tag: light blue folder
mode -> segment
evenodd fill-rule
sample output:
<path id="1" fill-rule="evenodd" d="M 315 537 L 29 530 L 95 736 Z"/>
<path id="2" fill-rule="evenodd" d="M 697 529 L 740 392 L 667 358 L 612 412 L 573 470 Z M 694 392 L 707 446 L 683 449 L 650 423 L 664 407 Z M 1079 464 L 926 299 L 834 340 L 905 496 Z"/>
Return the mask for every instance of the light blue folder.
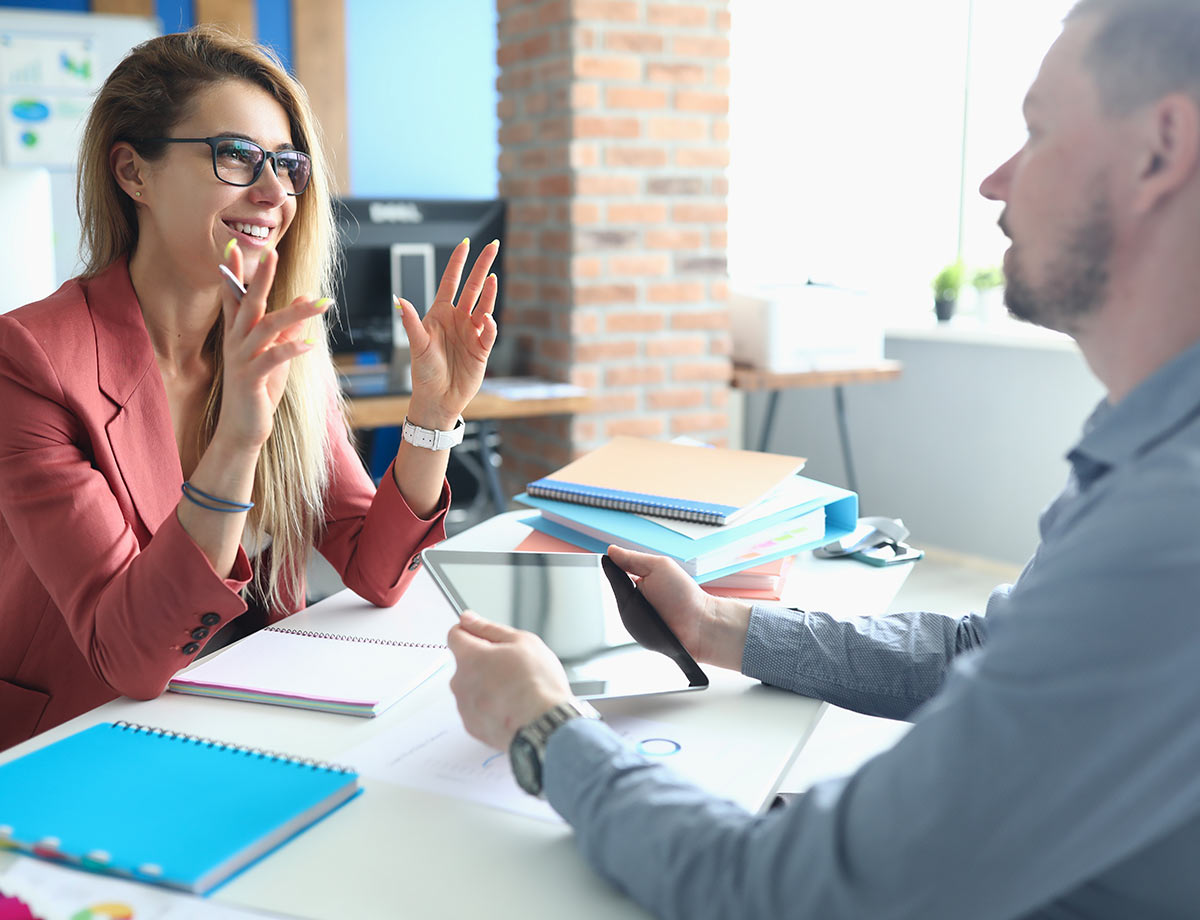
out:
<path id="1" fill-rule="evenodd" d="M 763 518 L 715 529 L 711 535 L 695 539 L 686 536 L 668 527 L 632 513 L 534 497 L 523 493 L 516 496 L 516 500 L 531 507 L 550 512 L 618 539 L 635 543 L 682 562 L 745 539 L 758 531 L 770 528 L 821 507 L 825 508 L 825 531 L 819 539 L 810 543 L 787 547 L 749 562 L 733 565 L 697 576 L 697 582 L 705 583 L 753 565 L 757 565 L 839 539 L 853 531 L 857 523 L 858 499 L 856 493 L 803 477 L 796 477 L 813 488 L 811 499 Z M 538 530 L 592 552 L 604 553 L 607 547 L 605 542 L 539 516 L 523 521 Z"/>
<path id="2" fill-rule="evenodd" d="M 0 845 L 74 865 L 198 893 L 207 892 L 358 793 L 357 775 L 346 769 L 124 723 L 101 723 L 0 766 Z"/>

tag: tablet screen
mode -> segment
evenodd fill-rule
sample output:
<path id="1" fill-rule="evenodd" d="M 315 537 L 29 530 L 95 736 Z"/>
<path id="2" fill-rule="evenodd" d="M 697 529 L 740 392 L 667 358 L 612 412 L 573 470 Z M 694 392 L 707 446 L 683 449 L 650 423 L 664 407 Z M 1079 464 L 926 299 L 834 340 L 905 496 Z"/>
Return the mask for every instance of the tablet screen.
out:
<path id="1" fill-rule="evenodd" d="M 458 612 L 468 608 L 485 618 L 538 634 L 564 664 L 574 693 L 585 699 L 700 689 L 707 684 L 707 678 L 623 572 L 613 566 L 607 573 L 601 562 L 606 558 L 596 554 L 455 551 L 432 548 L 421 553 L 428 571 Z"/>

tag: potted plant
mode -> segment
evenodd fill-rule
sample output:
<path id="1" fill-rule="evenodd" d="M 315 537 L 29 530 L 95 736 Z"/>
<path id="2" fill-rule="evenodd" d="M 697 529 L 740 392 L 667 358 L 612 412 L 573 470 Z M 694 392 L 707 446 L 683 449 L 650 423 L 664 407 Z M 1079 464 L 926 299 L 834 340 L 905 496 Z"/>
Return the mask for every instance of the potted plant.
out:
<path id="1" fill-rule="evenodd" d="M 935 312 L 938 322 L 948 321 L 954 314 L 959 294 L 964 282 L 966 269 L 962 260 L 957 260 L 943 268 L 935 277 L 932 285 L 935 296 Z"/>
<path id="2" fill-rule="evenodd" d="M 971 277 L 971 284 L 976 292 L 976 312 L 981 320 L 985 320 L 993 314 L 1001 311 L 1003 302 L 1002 291 L 1005 281 L 1002 269 L 996 266 L 977 269 Z"/>

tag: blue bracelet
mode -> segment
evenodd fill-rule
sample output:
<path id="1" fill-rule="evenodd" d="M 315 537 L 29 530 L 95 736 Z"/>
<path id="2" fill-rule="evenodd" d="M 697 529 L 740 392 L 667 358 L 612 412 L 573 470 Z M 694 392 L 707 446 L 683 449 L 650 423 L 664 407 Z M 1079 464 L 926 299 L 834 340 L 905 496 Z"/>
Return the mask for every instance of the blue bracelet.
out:
<path id="1" fill-rule="evenodd" d="M 254 502 L 244 503 L 223 499 L 205 492 L 186 481 L 181 484 L 181 491 L 184 497 L 196 504 L 209 510 L 219 511 L 229 513 L 237 513 L 247 511 L 254 507 Z"/>

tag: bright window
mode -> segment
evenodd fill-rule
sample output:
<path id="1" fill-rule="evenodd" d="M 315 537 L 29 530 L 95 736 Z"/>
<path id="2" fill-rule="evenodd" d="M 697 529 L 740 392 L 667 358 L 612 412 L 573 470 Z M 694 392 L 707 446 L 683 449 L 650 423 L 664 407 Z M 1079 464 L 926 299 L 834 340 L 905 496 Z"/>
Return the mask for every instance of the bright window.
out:
<path id="1" fill-rule="evenodd" d="M 897 313 L 926 315 L 931 307 L 930 279 L 961 250 L 970 267 L 998 264 L 1007 243 L 996 227 L 1000 207 L 979 197 L 979 182 L 1024 142 L 1021 101 L 1073 0 L 928 0 L 916 5 L 885 0 L 767 3 L 757 0 L 732 0 L 730 221 L 729 262 L 733 286 L 812 279 L 885 293 Z"/>

